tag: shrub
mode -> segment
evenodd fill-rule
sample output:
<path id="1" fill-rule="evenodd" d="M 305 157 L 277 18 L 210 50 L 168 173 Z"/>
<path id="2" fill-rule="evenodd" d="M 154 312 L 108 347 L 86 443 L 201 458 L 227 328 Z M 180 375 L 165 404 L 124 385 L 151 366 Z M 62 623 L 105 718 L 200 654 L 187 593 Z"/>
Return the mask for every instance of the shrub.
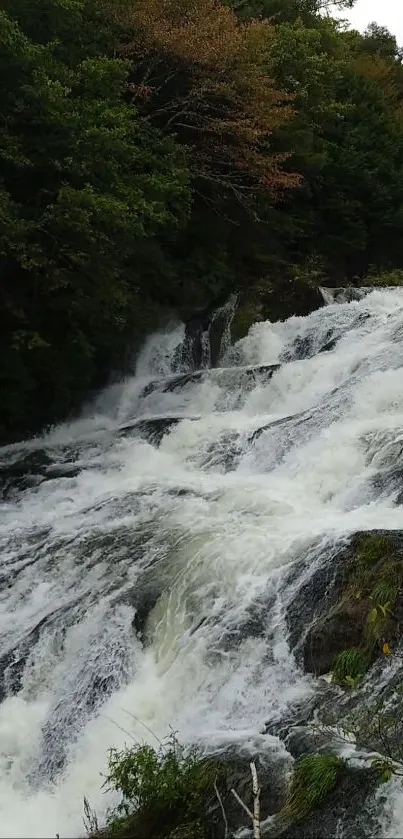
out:
<path id="1" fill-rule="evenodd" d="M 403 286 L 403 270 L 399 269 L 395 269 L 390 271 L 384 272 L 377 274 L 371 274 L 364 280 L 364 285 L 369 286 L 382 287 L 399 286 Z"/>
<path id="2" fill-rule="evenodd" d="M 221 769 L 217 760 L 205 759 L 196 748 L 185 752 L 173 735 L 166 744 L 162 744 L 158 750 L 148 745 L 139 745 L 119 751 L 112 749 L 109 758 L 109 772 L 104 785 L 121 794 L 122 798 L 117 807 L 108 814 L 105 836 L 138 836 L 144 839 L 202 839 L 204 816 L 208 800 L 214 795 L 214 782 Z"/>

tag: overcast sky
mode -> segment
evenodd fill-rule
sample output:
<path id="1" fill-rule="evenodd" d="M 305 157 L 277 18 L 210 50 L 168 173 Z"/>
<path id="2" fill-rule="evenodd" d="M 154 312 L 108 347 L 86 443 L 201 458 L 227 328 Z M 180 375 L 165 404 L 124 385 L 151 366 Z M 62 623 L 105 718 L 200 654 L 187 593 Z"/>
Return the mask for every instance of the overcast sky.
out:
<path id="1" fill-rule="evenodd" d="M 357 0 L 353 9 L 348 12 L 343 12 L 343 16 L 350 20 L 353 27 L 363 31 L 369 22 L 375 21 L 381 25 L 386 26 L 397 38 L 399 44 L 403 47 L 403 0 Z"/>

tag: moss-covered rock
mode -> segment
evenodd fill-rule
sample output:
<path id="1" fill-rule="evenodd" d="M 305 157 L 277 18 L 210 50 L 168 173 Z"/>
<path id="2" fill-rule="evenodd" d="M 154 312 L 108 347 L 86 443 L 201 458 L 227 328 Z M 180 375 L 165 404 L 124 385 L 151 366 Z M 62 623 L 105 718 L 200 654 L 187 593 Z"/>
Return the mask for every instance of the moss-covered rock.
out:
<path id="1" fill-rule="evenodd" d="M 389 651 L 390 645 L 400 636 L 403 616 L 403 544 L 401 534 L 377 532 L 355 534 L 349 547 L 341 549 L 346 559 L 343 573 L 334 591 L 334 600 L 325 613 L 314 620 L 307 634 L 304 645 L 304 664 L 307 671 L 319 675 L 333 670 L 336 678 L 343 683 L 350 678 L 355 678 L 368 667 L 379 654 Z"/>
<path id="2" fill-rule="evenodd" d="M 347 598 L 343 598 L 330 609 L 329 613 L 315 623 L 308 632 L 304 647 L 304 663 L 306 671 L 320 675 L 329 672 L 332 668 L 335 660 L 339 654 L 346 649 L 355 648 L 360 645 L 367 611 L 366 603 Z"/>

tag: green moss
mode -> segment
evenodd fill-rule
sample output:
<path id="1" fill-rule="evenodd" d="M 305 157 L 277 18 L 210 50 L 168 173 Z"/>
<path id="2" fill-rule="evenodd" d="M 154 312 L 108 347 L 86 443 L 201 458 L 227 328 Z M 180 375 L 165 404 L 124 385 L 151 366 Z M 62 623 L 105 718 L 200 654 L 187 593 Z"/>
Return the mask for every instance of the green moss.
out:
<path id="1" fill-rule="evenodd" d="M 337 783 L 344 764 L 342 760 L 335 755 L 325 754 L 315 754 L 302 757 L 295 762 L 293 776 L 289 793 L 285 803 L 278 814 L 279 818 L 301 821 L 314 809 L 320 806 Z"/>

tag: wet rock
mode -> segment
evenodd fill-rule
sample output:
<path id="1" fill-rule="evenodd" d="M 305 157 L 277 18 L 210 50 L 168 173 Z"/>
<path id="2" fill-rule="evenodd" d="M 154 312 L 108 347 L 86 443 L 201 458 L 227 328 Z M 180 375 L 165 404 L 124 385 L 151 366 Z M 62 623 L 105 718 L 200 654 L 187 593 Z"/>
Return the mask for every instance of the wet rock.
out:
<path id="1" fill-rule="evenodd" d="M 268 835 L 273 837 L 282 836 L 288 839 L 298 839 L 304 837 L 319 839 L 323 836 L 335 837 L 339 835 L 340 828 L 343 824 L 343 835 L 350 835 L 359 837 L 376 836 L 377 814 L 372 802 L 379 780 L 367 762 L 360 766 L 355 762 L 339 759 L 339 768 L 336 783 L 323 800 L 317 803 L 311 810 L 290 822 L 280 812 L 269 827 Z M 284 741 L 287 749 L 296 761 L 310 756 L 319 763 L 321 755 L 325 761 L 327 756 L 339 756 L 346 744 L 345 737 L 334 728 L 321 728 L 316 724 L 291 727 Z M 301 803 L 305 804 L 306 800 L 302 789 Z M 316 783 L 313 774 L 311 782 Z M 288 785 L 288 790 L 292 791 L 292 786 Z M 348 832 L 344 834 L 347 825 Z"/>
<path id="2" fill-rule="evenodd" d="M 248 441 L 251 444 L 255 442 L 264 432 L 274 429 L 279 426 L 286 426 L 288 423 L 295 422 L 297 416 L 293 415 L 291 415 L 272 421 L 261 426 L 257 429 L 249 436 Z M 304 417 L 302 414 L 298 416 Z"/>
<path id="3" fill-rule="evenodd" d="M 41 485 L 44 481 L 45 477 L 41 475 L 29 475 L 31 474 L 18 477 L 13 477 L 6 480 L 0 490 L 2 498 L 5 500 L 10 499 L 10 500 L 16 497 L 22 492 L 29 489 L 32 489 Z"/>
<path id="4" fill-rule="evenodd" d="M 287 749 L 295 759 L 310 754 L 324 754 L 333 753 L 337 754 L 341 747 L 345 745 L 345 740 L 335 732 L 328 730 L 322 730 L 319 726 L 311 725 L 293 726 L 284 739 L 285 744 Z"/>
<path id="5" fill-rule="evenodd" d="M 290 646 L 300 664 L 304 664 L 307 639 L 312 628 L 321 623 L 326 617 L 329 611 L 335 603 L 342 589 L 343 570 L 350 554 L 346 545 L 342 546 L 328 546 L 322 549 L 314 545 L 304 561 L 293 566 L 284 581 L 285 590 L 294 582 L 298 587 L 286 607 L 286 621 L 289 634 L 288 638 Z"/>
<path id="6" fill-rule="evenodd" d="M 151 586 L 148 588 L 139 586 L 138 590 L 134 591 L 131 597 L 132 606 L 133 604 L 135 611 L 132 623 L 133 627 L 140 639 L 143 639 L 147 620 L 152 610 L 155 606 L 162 592 L 160 588 Z"/>
<path id="7" fill-rule="evenodd" d="M 81 468 L 76 466 L 72 464 L 53 464 L 46 468 L 45 472 L 45 476 L 50 479 L 69 478 L 73 478 L 78 476 L 81 472 Z"/>
<path id="8" fill-rule="evenodd" d="M 327 673 L 331 670 L 337 656 L 341 651 L 360 646 L 369 605 L 364 601 L 354 601 L 346 599 L 331 609 L 329 613 L 316 621 L 314 626 L 308 630 L 304 647 L 304 666 L 306 671 L 319 675 Z"/>
<path id="9" fill-rule="evenodd" d="M 264 733 L 279 737 L 283 742 L 287 744 L 287 750 L 295 757 L 299 756 L 302 752 L 298 752 L 298 749 L 293 746 L 288 744 L 288 739 L 293 732 L 303 732 L 303 737 L 314 718 L 315 720 L 319 712 L 330 703 L 333 707 L 335 695 L 337 695 L 338 689 L 335 685 L 329 684 L 324 680 L 319 680 L 314 694 L 306 699 L 297 702 L 288 709 L 287 715 L 278 720 L 270 721 L 266 723 Z M 310 748 L 306 751 L 314 751 L 310 740 Z M 329 736 L 326 741 L 329 746 Z"/>
<path id="10" fill-rule="evenodd" d="M 196 313 L 188 319 L 185 325 L 185 336 L 188 344 L 190 357 L 196 371 L 202 366 L 204 358 L 203 345 L 203 335 L 208 332 L 211 320 L 211 311 L 205 310 L 199 313 Z"/>
<path id="11" fill-rule="evenodd" d="M 346 335 L 346 332 L 356 328 L 367 320 L 370 316 L 368 312 L 357 312 L 355 317 L 351 321 L 348 326 L 341 324 L 336 321 L 331 327 L 322 333 L 321 328 L 311 330 L 308 334 L 304 333 L 296 336 L 291 346 L 286 348 L 281 357 L 281 361 L 291 361 L 307 359 L 319 354 L 333 350 L 341 338 Z"/>
<path id="12" fill-rule="evenodd" d="M 374 290 L 374 287 L 366 286 L 368 287 L 360 287 L 346 286 L 344 287 L 336 287 L 330 288 L 320 287 L 319 290 L 326 305 L 330 305 L 335 303 L 340 304 L 349 303 L 353 301 L 358 301 Z"/>
<path id="13" fill-rule="evenodd" d="M 0 491 L 4 499 L 12 498 L 24 490 L 38 486 L 46 480 L 76 477 L 82 469 L 70 463 L 55 463 L 49 453 L 43 450 L 37 450 L 19 457 L 11 462 L 0 464 Z"/>
<path id="14" fill-rule="evenodd" d="M 223 346 L 223 339 L 234 314 L 236 295 L 226 301 L 217 302 L 203 310 L 195 313 L 185 320 L 185 343 L 184 350 L 185 360 L 191 363 L 196 371 L 203 367 L 217 367 Z"/>
<path id="15" fill-rule="evenodd" d="M 326 559 L 307 571 L 305 575 L 299 571 L 301 584 L 287 608 L 287 621 L 289 628 L 291 646 L 302 659 L 305 670 L 320 675 L 330 671 L 338 654 L 352 648 L 366 648 L 366 656 L 370 663 L 379 654 L 384 637 L 390 640 L 400 637 L 403 627 L 403 535 L 398 532 L 371 531 L 353 536 L 348 544 L 344 543 L 331 549 Z M 369 613 L 373 607 L 372 594 L 378 584 L 385 584 L 391 593 L 387 596 L 392 599 L 390 610 L 383 623 L 379 622 L 379 639 L 374 631 L 372 640 L 365 640 L 364 631 L 367 624 Z"/>
<path id="16" fill-rule="evenodd" d="M 243 451 L 239 434 L 226 432 L 216 441 L 208 447 L 206 454 L 201 462 L 201 467 L 207 470 L 212 469 L 227 473 L 236 469 L 242 455 Z"/>
<path id="17" fill-rule="evenodd" d="M 250 391 L 256 383 L 266 383 L 279 368 L 280 364 L 273 364 L 271 365 L 255 365 L 247 367 L 241 366 L 214 368 L 214 370 L 198 370 L 180 374 L 161 380 L 155 380 L 146 385 L 142 392 L 141 396 L 144 398 L 153 393 L 157 392 L 162 394 L 179 392 L 188 386 L 209 379 L 225 387 L 228 383 L 233 387 L 249 388 Z"/>
<path id="18" fill-rule="evenodd" d="M 172 428 L 185 419 L 198 419 L 195 417 L 189 417 L 179 416 L 169 417 L 163 416 L 144 419 L 140 419 L 121 427 L 118 432 L 119 436 L 127 436 L 131 434 L 144 438 L 148 441 L 156 445 L 160 444 L 163 438 Z"/>
<path id="19" fill-rule="evenodd" d="M 200 370 L 183 373 L 163 379 L 158 379 L 153 381 L 146 385 L 141 394 L 142 398 L 144 398 L 157 391 L 161 393 L 170 393 L 179 391 L 188 384 L 192 384 L 198 382 L 206 373 L 206 371 Z"/>
<path id="20" fill-rule="evenodd" d="M 38 450 L 25 453 L 16 454 L 16 459 L 11 461 L 0 463 L 0 492 L 4 498 L 11 496 L 15 493 L 40 484 L 46 475 L 46 470 L 53 462 L 50 456 L 43 450 Z"/>
<path id="21" fill-rule="evenodd" d="M 246 754 L 241 752 L 229 752 L 222 756 L 223 773 L 218 786 L 225 812 L 228 825 L 228 834 L 226 834 L 221 808 L 217 799 L 212 799 L 207 815 L 206 836 L 210 839 L 225 839 L 226 835 L 233 838 L 239 830 L 251 827 L 247 816 L 231 792 L 233 788 L 249 809 L 253 811 L 253 797 L 250 766 L 251 761 L 255 762 L 261 789 L 261 821 L 265 820 L 279 810 L 283 803 L 286 786 L 285 777 L 289 770 L 290 762 L 286 755 L 280 756 L 275 754 L 271 757 L 266 755 Z"/>
<path id="22" fill-rule="evenodd" d="M 38 642 L 43 631 L 54 621 L 57 616 L 62 616 L 62 621 L 67 623 L 67 611 L 64 606 L 59 609 L 56 609 L 45 616 L 19 641 L 10 649 L 0 657 L 0 701 L 3 701 L 6 697 L 15 695 L 21 690 L 24 671 L 27 661 L 32 650 Z"/>

